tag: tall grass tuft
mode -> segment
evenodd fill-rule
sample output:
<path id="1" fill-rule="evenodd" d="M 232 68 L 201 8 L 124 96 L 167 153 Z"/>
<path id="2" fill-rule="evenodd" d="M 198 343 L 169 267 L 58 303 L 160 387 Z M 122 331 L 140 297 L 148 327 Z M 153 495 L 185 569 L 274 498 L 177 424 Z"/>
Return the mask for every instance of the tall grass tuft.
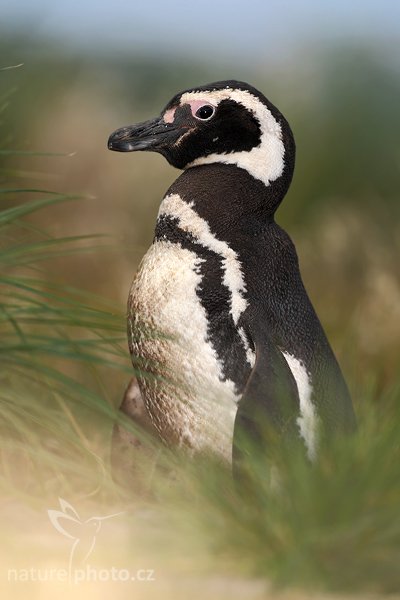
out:
<path id="1" fill-rule="evenodd" d="M 50 281 L 43 265 L 48 261 L 96 249 L 99 243 L 98 236 L 73 236 L 54 239 L 39 227 L 40 211 L 50 211 L 59 204 L 79 200 L 73 197 L 30 188 L 6 186 L 0 189 L 0 434 L 1 485 L 6 496 L 16 494 L 34 503 L 44 492 L 71 493 L 78 479 L 80 493 L 86 494 L 98 489 L 101 482 L 110 478 L 106 468 L 107 452 L 99 453 L 99 447 L 104 446 L 102 438 L 116 417 L 117 391 L 110 395 L 105 381 L 110 372 L 123 374 L 131 372 L 126 360 L 124 315 L 109 303 L 88 293 L 65 285 L 62 281 Z"/>
<path id="2" fill-rule="evenodd" d="M 270 448 L 274 471 L 273 484 L 268 474 L 271 464 L 264 460 L 254 460 L 252 466 L 255 484 L 251 486 L 252 496 L 247 495 L 245 488 L 234 486 L 227 471 L 220 468 L 210 474 L 209 464 L 188 473 L 186 481 L 193 497 L 200 496 L 202 501 L 191 514 L 196 515 L 194 530 L 205 532 L 204 541 L 216 556 L 228 557 L 236 571 L 274 582 L 278 586 L 295 586 L 311 590 L 356 591 L 392 593 L 400 591 L 400 452 L 399 431 L 400 417 L 399 386 L 394 386 L 386 398 L 380 398 L 386 409 L 375 405 L 367 394 L 358 398 L 359 430 L 353 437 L 338 440 L 333 448 L 321 448 L 317 462 L 311 465 L 303 453 L 297 455 L 280 447 L 279 453 Z M 181 523 L 182 516 L 177 514 L 176 523 Z"/>

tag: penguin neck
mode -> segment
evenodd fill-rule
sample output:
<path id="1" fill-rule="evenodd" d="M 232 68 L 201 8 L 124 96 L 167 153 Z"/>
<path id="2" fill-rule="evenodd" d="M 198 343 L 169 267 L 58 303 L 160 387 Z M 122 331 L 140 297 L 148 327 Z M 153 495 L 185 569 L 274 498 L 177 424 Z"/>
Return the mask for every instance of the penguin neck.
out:
<path id="1" fill-rule="evenodd" d="M 275 181 L 271 182 L 268 186 L 248 173 L 245 169 L 232 165 L 217 163 L 190 167 L 174 182 L 167 194 L 178 194 L 186 203 L 190 204 L 197 214 L 207 221 L 216 234 L 226 231 L 242 231 L 248 228 L 252 229 L 259 228 L 274 221 L 274 214 L 283 199 L 290 184 L 291 179 L 285 173 Z"/>

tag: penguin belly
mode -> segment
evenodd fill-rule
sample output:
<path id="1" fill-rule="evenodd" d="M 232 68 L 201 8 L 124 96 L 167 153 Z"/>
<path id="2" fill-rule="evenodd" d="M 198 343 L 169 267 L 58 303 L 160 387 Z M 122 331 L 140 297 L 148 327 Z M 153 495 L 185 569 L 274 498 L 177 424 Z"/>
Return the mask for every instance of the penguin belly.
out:
<path id="1" fill-rule="evenodd" d="M 203 283 L 201 269 L 205 259 L 195 252 L 169 240 L 155 240 L 143 259 L 131 288 L 128 302 L 129 342 L 133 363 L 142 372 L 138 378 L 140 389 L 151 419 L 163 440 L 169 445 L 177 445 L 193 452 L 211 451 L 230 461 L 235 417 L 240 394 L 237 383 L 226 377 L 223 364 L 210 339 L 210 318 L 199 298 L 199 290 Z M 216 306 L 213 315 L 224 329 L 224 315 Z"/>

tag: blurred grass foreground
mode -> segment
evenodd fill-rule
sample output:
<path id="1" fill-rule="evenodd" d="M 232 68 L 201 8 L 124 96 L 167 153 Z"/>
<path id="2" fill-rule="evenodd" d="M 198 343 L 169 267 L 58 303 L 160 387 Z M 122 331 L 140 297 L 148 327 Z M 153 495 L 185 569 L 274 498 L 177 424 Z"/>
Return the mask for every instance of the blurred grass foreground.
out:
<path id="1" fill-rule="evenodd" d="M 109 467 L 111 434 L 124 389 L 132 373 L 125 340 L 125 300 L 135 268 L 150 239 L 158 202 L 175 174 L 159 157 L 113 156 L 104 149 L 108 133 L 121 124 L 153 115 L 179 88 L 217 78 L 212 69 L 186 65 L 174 77 L 150 62 L 78 64 L 73 58 L 55 53 L 45 60 L 33 52 L 30 66 L 1 73 L 0 217 L 0 394 L 2 545 L 0 552 L 4 597 L 62 598 L 77 594 L 87 598 L 105 598 L 116 589 L 120 598 L 255 598 L 276 597 L 278 587 L 294 587 L 293 598 L 324 592 L 373 594 L 394 593 L 400 590 L 400 458 L 399 454 L 400 394 L 400 282 L 398 263 L 400 240 L 398 195 L 400 155 L 395 127 L 400 99 L 400 86 L 386 66 L 364 54 L 331 53 L 314 74 L 314 86 L 288 93 L 288 82 L 275 78 L 272 89 L 260 73 L 249 73 L 253 83 L 280 105 L 293 126 L 299 148 L 296 180 L 277 218 L 297 242 L 304 279 L 349 381 L 360 425 L 358 435 L 322 457 L 312 468 L 297 456 L 277 456 L 280 478 L 278 489 L 263 483 L 263 465 L 253 465 L 261 480 L 257 495 L 248 502 L 234 489 L 229 472 L 210 458 L 189 463 L 170 452 L 156 450 L 149 456 L 139 456 L 138 475 L 125 486 L 114 483 Z M 98 569 L 76 587 L 49 577 L 50 569 L 68 569 L 72 542 L 84 534 L 61 535 L 50 522 L 47 510 L 63 509 L 71 521 L 89 531 L 94 517 L 115 515 L 103 521 L 88 561 Z M 16 63 L 13 44 L 1 41 L 3 65 Z M 111 566 L 130 574 L 129 582 L 110 578 Z M 26 575 L 30 569 L 41 570 L 43 580 Z"/>

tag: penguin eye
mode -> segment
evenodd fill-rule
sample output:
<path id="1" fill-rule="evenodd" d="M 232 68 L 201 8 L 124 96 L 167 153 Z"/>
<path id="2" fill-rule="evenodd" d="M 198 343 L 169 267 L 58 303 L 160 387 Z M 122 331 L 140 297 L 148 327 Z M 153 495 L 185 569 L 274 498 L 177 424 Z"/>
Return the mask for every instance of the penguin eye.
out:
<path id="1" fill-rule="evenodd" d="M 194 117 L 203 120 L 208 120 L 213 116 L 215 111 L 215 107 L 211 105 L 207 104 L 200 106 L 194 114 Z"/>

